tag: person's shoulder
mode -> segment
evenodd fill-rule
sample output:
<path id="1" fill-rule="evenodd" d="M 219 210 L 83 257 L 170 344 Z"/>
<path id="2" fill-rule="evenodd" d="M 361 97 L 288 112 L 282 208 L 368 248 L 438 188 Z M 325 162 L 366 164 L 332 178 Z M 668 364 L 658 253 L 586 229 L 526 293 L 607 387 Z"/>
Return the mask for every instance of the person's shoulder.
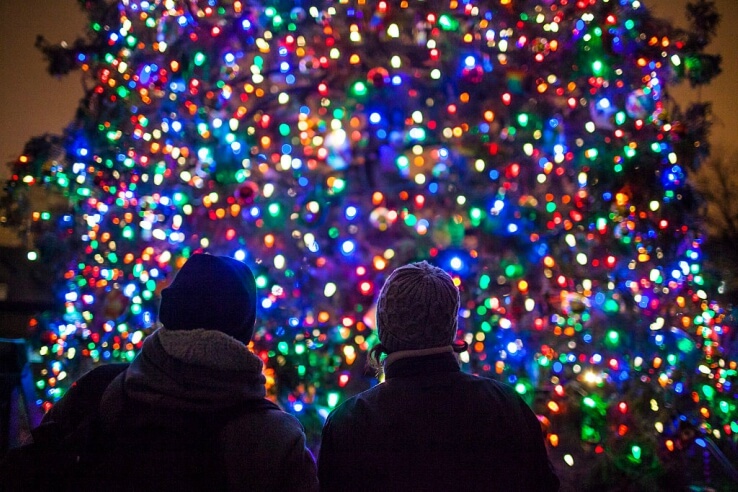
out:
<path id="1" fill-rule="evenodd" d="M 260 402 L 254 405 L 255 401 L 219 417 L 222 421 L 219 434 L 227 449 L 240 449 L 244 443 L 250 443 L 251 449 L 250 454 L 266 448 L 273 450 L 280 449 L 284 450 L 298 443 L 304 443 L 305 437 L 304 427 L 296 417 L 284 411 L 274 404 L 265 405 Z M 240 456 L 239 451 L 235 454 Z"/>
<path id="2" fill-rule="evenodd" d="M 302 425 L 298 419 L 298 418 L 282 409 L 276 404 L 272 403 L 272 405 L 264 409 L 264 413 L 265 417 L 279 424 L 302 430 Z"/>
<path id="3" fill-rule="evenodd" d="M 106 389 L 116 377 L 128 368 L 128 364 L 118 363 L 113 364 L 104 364 L 92 369 L 74 382 L 69 389 L 66 396 L 67 400 L 78 400 L 97 405 Z"/>
<path id="4" fill-rule="evenodd" d="M 461 375 L 469 380 L 475 381 L 482 385 L 486 385 L 492 387 L 499 388 L 504 391 L 510 390 L 514 391 L 512 387 L 508 384 L 504 382 L 498 380 L 486 375 L 473 374 L 464 372 L 460 372 Z"/>
<path id="5" fill-rule="evenodd" d="M 276 404 L 267 399 L 251 400 L 230 410 L 224 418 L 232 425 L 239 426 L 247 425 L 252 426 L 256 424 L 268 428 L 278 428 L 284 431 L 288 431 L 303 432 L 303 427 L 299 420 L 294 416 L 284 411 Z"/>
<path id="6" fill-rule="evenodd" d="M 374 404 L 381 394 L 387 387 L 385 383 L 381 383 L 352 396 L 342 402 L 332 410 L 328 417 L 327 422 L 340 422 L 346 420 L 354 420 L 360 412 L 368 408 L 373 408 Z"/>
<path id="7" fill-rule="evenodd" d="M 129 364 L 125 363 L 113 363 L 111 364 L 102 364 L 92 369 L 83 375 L 72 384 L 72 388 L 83 386 L 83 387 L 96 386 L 102 384 L 107 385 L 119 374 L 128 368 Z"/>
<path id="8" fill-rule="evenodd" d="M 346 399 L 341 402 L 333 409 L 329 415 L 331 417 L 339 415 L 344 414 L 351 411 L 356 405 L 359 399 L 366 397 L 365 393 L 374 389 L 375 388 L 371 388 L 371 389 L 354 395 Z"/>
<path id="9" fill-rule="evenodd" d="M 520 396 L 510 384 L 489 377 L 465 373 L 461 373 L 461 377 L 471 384 L 478 386 L 482 390 L 498 399 L 508 400 L 512 402 L 517 402 L 522 401 Z"/>

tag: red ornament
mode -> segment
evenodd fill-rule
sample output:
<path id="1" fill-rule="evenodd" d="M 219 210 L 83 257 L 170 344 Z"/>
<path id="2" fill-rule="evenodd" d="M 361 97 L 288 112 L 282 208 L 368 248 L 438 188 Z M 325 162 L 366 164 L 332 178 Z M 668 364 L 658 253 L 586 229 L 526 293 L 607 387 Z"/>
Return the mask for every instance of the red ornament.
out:
<path id="1" fill-rule="evenodd" d="M 251 205 L 255 200 L 258 193 L 258 186 L 252 181 L 246 181 L 240 185 L 237 189 L 235 193 L 235 198 L 243 205 Z"/>
<path id="2" fill-rule="evenodd" d="M 111 320 L 115 320 L 122 316 L 126 312 L 130 302 L 129 298 L 118 288 L 115 288 L 106 294 L 103 300 L 103 315 L 105 319 Z"/>

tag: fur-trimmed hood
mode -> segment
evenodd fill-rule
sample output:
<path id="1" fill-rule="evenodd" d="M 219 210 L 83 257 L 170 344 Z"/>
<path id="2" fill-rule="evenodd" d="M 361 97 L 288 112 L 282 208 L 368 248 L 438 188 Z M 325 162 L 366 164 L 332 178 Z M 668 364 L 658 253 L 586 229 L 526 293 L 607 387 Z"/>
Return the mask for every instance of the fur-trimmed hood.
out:
<path id="1" fill-rule="evenodd" d="M 200 329 L 182 331 L 160 328 L 146 339 L 140 353 L 127 370 L 124 387 L 127 397 L 159 407 L 196 411 L 224 409 L 248 400 L 260 399 L 265 396 L 265 379 L 262 373 L 263 362 L 239 341 L 219 331 Z"/>

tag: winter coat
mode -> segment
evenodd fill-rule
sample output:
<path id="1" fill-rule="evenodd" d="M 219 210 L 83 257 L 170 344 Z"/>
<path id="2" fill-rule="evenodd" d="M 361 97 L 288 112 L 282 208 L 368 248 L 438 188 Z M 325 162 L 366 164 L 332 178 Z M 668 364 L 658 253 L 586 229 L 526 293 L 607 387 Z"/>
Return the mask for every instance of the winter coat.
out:
<path id="1" fill-rule="evenodd" d="M 100 406 L 103 427 L 112 435 L 111 442 L 124 451 L 118 471 L 123 490 L 257 490 L 262 491 L 317 490 L 315 459 L 307 448 L 303 429 L 298 420 L 265 399 L 265 379 L 262 373 L 262 362 L 241 343 L 225 334 L 214 330 L 175 331 L 161 328 L 145 340 L 141 352 L 126 371 L 117 376 L 104 392 Z M 89 396 L 109 380 L 110 367 L 102 366 L 83 377 L 50 411 L 46 418 L 73 426 L 94 403 Z"/>
<path id="2" fill-rule="evenodd" d="M 396 360 L 385 369 L 386 381 L 345 401 L 330 414 L 324 427 L 318 465 L 321 490 L 442 491 L 558 491 L 559 481 L 548 460 L 539 421 L 522 399 L 509 387 L 496 381 L 462 373 L 454 355 L 450 352 Z"/>

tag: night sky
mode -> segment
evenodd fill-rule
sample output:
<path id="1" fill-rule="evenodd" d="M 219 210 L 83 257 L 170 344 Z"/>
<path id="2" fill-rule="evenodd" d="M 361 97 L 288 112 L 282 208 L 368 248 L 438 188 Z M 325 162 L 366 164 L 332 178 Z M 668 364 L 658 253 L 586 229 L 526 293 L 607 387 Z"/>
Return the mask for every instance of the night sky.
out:
<path id="1" fill-rule="evenodd" d="M 54 79 L 46 73 L 42 54 L 33 47 L 36 36 L 42 33 L 50 42 L 71 41 L 86 30 L 86 17 L 79 9 L 76 0 L 0 0 L 0 108 L 0 164 L 12 160 L 22 151 L 24 144 L 31 136 L 46 133 L 58 133 L 73 117 L 77 104 L 83 93 L 79 72 L 61 79 Z M 688 83 L 674 89 L 672 93 L 684 106 L 689 101 L 701 99 L 713 101 L 715 117 L 712 140 L 716 144 L 738 149 L 738 57 L 735 53 L 734 26 L 738 25 L 738 0 L 717 0 L 718 8 L 723 17 L 718 34 L 708 52 L 719 52 L 723 54 L 723 73 L 709 86 L 699 91 L 690 90 Z M 684 7 L 688 0 L 643 0 L 661 16 L 680 25 L 684 24 Z M 0 166 L 0 178 L 7 175 L 6 166 Z"/>

